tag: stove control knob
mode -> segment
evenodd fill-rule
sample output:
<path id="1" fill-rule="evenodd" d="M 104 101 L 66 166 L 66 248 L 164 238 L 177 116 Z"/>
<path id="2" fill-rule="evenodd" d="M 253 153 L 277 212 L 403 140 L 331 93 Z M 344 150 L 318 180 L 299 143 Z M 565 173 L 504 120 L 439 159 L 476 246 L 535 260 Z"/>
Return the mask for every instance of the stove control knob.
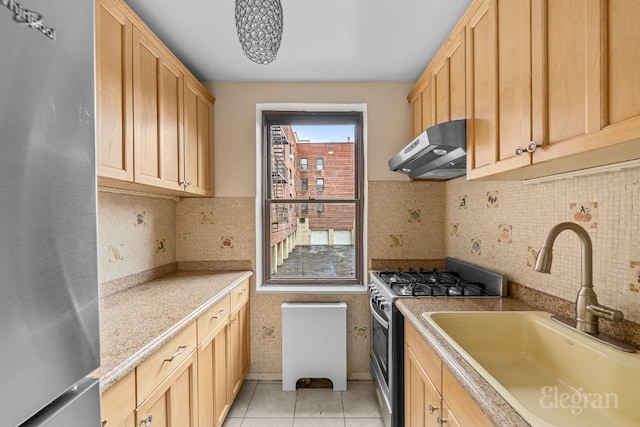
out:
<path id="1" fill-rule="evenodd" d="M 387 303 L 383 302 L 380 302 L 379 305 L 380 309 L 384 311 L 388 310 L 387 309 Z"/>

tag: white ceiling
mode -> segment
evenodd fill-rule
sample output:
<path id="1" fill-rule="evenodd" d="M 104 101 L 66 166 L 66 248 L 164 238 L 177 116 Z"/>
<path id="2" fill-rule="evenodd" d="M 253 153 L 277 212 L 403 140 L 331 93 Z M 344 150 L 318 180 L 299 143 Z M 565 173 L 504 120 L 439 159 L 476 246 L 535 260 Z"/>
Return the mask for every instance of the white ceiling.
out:
<path id="1" fill-rule="evenodd" d="M 269 65 L 258 65 L 245 58 L 235 33 L 234 0 L 127 0 L 127 2 L 188 68 L 202 81 L 412 81 L 417 79 L 472 0 L 282 0 L 284 28 L 281 46 L 276 60 Z"/>

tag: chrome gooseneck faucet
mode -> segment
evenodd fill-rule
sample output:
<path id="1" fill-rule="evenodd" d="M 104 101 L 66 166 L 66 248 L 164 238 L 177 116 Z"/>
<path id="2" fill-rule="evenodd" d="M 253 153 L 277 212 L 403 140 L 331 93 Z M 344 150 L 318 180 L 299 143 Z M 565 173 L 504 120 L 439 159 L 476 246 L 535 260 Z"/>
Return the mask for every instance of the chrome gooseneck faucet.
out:
<path id="1" fill-rule="evenodd" d="M 615 322 L 619 322 L 623 320 L 623 314 L 621 311 L 600 305 L 597 301 L 597 297 L 593 289 L 592 278 L 592 245 L 591 240 L 586 230 L 582 227 L 574 223 L 568 222 L 564 222 L 556 225 L 551 228 L 546 236 L 537 258 L 534 270 L 543 273 L 550 273 L 552 261 L 552 246 L 557 236 L 564 230 L 570 230 L 576 233 L 580 240 L 582 248 L 582 282 L 576 298 L 576 328 L 581 331 L 590 334 L 598 334 L 598 318 L 601 317 Z"/>

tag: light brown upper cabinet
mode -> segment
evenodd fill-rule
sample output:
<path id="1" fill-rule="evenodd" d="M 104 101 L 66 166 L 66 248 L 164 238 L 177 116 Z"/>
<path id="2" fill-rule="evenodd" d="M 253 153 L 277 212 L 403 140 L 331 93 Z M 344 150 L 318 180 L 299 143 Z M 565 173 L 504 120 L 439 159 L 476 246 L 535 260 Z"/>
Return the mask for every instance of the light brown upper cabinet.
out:
<path id="1" fill-rule="evenodd" d="M 534 138 L 540 139 L 542 146 L 532 153 L 533 164 L 558 159 L 590 166 L 640 158 L 640 76 L 637 72 L 640 61 L 640 26 L 636 25 L 640 13 L 640 2 L 633 0 L 533 0 L 532 5 L 533 110 Z"/>
<path id="2" fill-rule="evenodd" d="M 97 0 L 96 17 L 97 108 L 98 183 L 103 186 L 138 190 L 146 192 L 187 196 L 212 196 L 212 144 L 213 98 L 206 90 L 122 0 Z"/>
<path id="3" fill-rule="evenodd" d="M 96 121 L 97 135 L 97 172 L 99 176 L 124 181 L 133 181 L 133 108 L 131 55 L 132 51 L 132 22 L 124 12 L 109 1 L 98 1 L 96 5 L 96 73 L 97 111 Z"/>
<path id="4" fill-rule="evenodd" d="M 408 98 L 411 104 L 412 118 L 412 138 L 416 137 L 426 129 L 438 123 L 451 120 L 465 118 L 465 49 L 464 28 L 460 28 L 444 45 L 442 49 L 417 82 Z"/>
<path id="5" fill-rule="evenodd" d="M 213 103 L 202 91 L 194 80 L 185 75 L 184 80 L 184 168 L 184 187 L 186 192 L 202 195 L 212 195 L 212 180 L 211 153 Z"/>
<path id="6" fill-rule="evenodd" d="M 182 92 L 182 75 L 179 69 L 167 58 L 162 53 L 157 44 L 134 25 L 133 30 L 133 87 L 134 123 L 134 170 L 135 182 L 174 190 L 183 190 L 181 174 L 183 160 L 181 144 Z"/>
<path id="7" fill-rule="evenodd" d="M 640 158 L 640 77 L 632 71 L 640 64 L 640 27 L 633 23 L 633 16 L 640 16 L 640 4 L 632 0 L 537 0 L 518 2 L 503 0 L 484 0 L 467 23 L 467 50 L 468 178 L 526 179 Z"/>
<path id="8" fill-rule="evenodd" d="M 462 119 L 466 118 L 465 109 L 465 46 L 464 29 L 445 45 L 446 52 L 443 58 L 436 62 L 435 66 L 432 73 L 432 83 L 435 102 L 435 106 L 432 117 L 435 116 L 435 123 L 430 124 L 437 124 L 451 120 Z"/>
<path id="9" fill-rule="evenodd" d="M 466 27 L 467 55 L 466 71 L 467 107 L 467 178 L 472 179 L 522 167 L 530 164 L 529 155 L 516 156 L 517 147 L 525 147 L 532 139 L 531 106 L 530 9 L 528 1 L 485 0 L 471 17 Z"/>

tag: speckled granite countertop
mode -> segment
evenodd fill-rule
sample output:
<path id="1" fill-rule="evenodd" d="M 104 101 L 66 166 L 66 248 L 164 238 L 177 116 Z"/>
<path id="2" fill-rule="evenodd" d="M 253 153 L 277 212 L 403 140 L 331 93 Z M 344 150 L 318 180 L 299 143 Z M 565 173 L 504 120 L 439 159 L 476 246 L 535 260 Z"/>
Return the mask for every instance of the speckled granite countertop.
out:
<path id="1" fill-rule="evenodd" d="M 100 299 L 100 327 L 101 367 L 90 375 L 100 379 L 102 393 L 122 378 L 162 346 L 166 342 L 188 326 L 210 307 L 221 299 L 243 281 L 253 274 L 249 271 L 220 272 L 216 271 L 185 271 L 174 273 L 105 297 Z"/>
<path id="2" fill-rule="evenodd" d="M 525 421 L 470 364 L 465 361 L 421 315 L 424 312 L 449 311 L 530 311 L 536 309 L 522 302 L 509 298 L 401 298 L 396 301 L 396 305 L 407 320 L 415 326 L 427 343 L 438 355 L 450 371 L 494 425 L 508 427 L 530 426 L 530 424 Z"/>

